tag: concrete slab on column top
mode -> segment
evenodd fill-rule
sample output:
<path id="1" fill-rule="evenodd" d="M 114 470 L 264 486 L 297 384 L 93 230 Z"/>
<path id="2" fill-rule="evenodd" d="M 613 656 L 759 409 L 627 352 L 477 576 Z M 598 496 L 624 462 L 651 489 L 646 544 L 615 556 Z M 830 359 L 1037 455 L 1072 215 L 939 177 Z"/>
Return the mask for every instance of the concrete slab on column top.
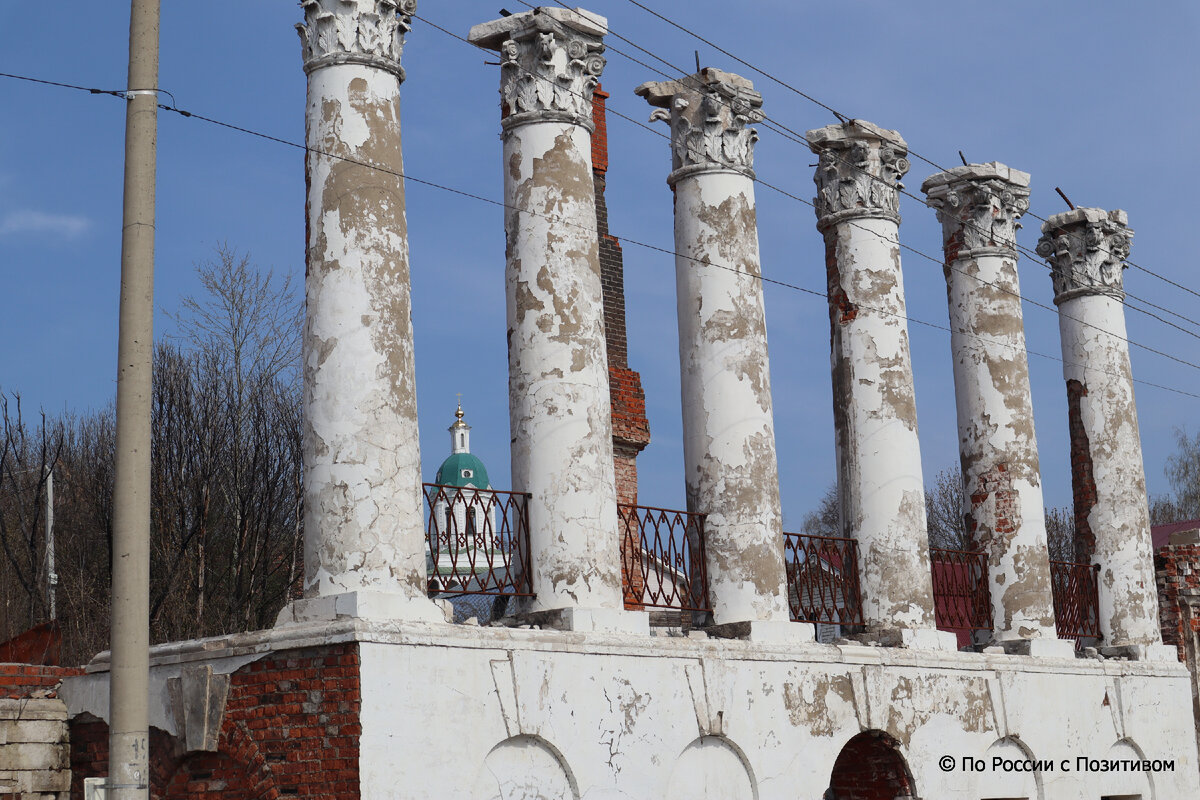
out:
<path id="1" fill-rule="evenodd" d="M 854 140 L 874 140 L 892 143 L 907 150 L 907 143 L 897 131 L 881 128 L 869 122 L 861 120 L 850 120 L 846 122 L 808 131 L 804 136 L 809 144 L 816 147 Z"/>
<path id="2" fill-rule="evenodd" d="M 635 89 L 635 94 L 647 100 L 654 107 L 669 108 L 674 97 L 685 92 L 694 92 L 705 86 L 723 84 L 754 93 L 754 86 L 752 81 L 739 75 L 714 68 L 707 67 L 690 76 L 676 80 L 644 83 Z"/>
<path id="3" fill-rule="evenodd" d="M 1104 209 L 1087 207 L 1080 207 L 1069 211 L 1053 215 L 1046 220 L 1042 227 L 1043 232 L 1078 223 L 1093 223 L 1105 221 L 1110 221 L 1123 226 L 1128 226 L 1128 216 L 1124 210 L 1117 209 L 1109 211 Z"/>
<path id="4" fill-rule="evenodd" d="M 539 17 L 547 18 L 586 35 L 602 37 L 608 33 L 607 18 L 579 8 L 573 10 L 559 7 L 544 7 L 473 26 L 468 35 L 468 40 L 473 44 L 497 51 L 505 41 L 511 38 L 513 34 L 546 25 Z"/>
<path id="5" fill-rule="evenodd" d="M 993 161 L 985 164 L 972 164 L 952 168 L 928 177 L 922 184 L 922 192 L 927 193 L 937 187 L 978 180 L 1001 180 L 1022 187 L 1029 187 L 1031 174 L 1008 167 L 1002 163 Z"/>

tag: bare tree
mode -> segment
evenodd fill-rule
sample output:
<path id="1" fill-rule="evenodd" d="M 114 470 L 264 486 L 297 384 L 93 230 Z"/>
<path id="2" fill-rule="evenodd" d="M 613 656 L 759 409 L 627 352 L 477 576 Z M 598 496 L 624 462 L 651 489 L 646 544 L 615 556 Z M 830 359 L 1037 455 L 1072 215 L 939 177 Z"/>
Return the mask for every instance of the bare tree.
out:
<path id="1" fill-rule="evenodd" d="M 927 526 L 930 546 L 934 548 L 957 550 L 969 550 L 973 549 L 965 518 L 965 507 L 966 499 L 963 478 L 958 464 L 943 469 L 936 474 L 932 484 L 926 486 L 925 495 Z"/>
<path id="2" fill-rule="evenodd" d="M 839 521 L 838 496 L 836 482 L 828 486 L 822 496 L 816 509 L 804 516 L 802 523 L 803 533 L 814 536 L 839 537 L 843 535 L 840 528 Z"/>
<path id="3" fill-rule="evenodd" d="M 2 607 L 4 640 L 49 618 L 49 610 L 46 559 L 45 505 L 48 476 L 57 464 L 63 449 L 64 435 L 62 423 L 48 421 L 44 413 L 40 413 L 38 424 L 31 429 L 24 420 L 20 395 L 0 395 L 0 540 L 0 581 L 10 587 Z"/>

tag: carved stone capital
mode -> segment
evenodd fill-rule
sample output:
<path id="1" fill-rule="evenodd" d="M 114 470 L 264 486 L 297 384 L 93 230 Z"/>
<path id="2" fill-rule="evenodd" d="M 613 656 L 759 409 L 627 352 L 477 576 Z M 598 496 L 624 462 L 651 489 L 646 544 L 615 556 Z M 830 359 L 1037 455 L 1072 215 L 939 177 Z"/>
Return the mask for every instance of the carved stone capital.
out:
<path id="1" fill-rule="evenodd" d="M 657 108 L 650 117 L 651 121 L 665 121 L 671 126 L 672 173 L 668 181 L 672 184 L 688 175 L 712 170 L 733 170 L 753 178 L 754 146 L 758 139 L 757 131 L 751 125 L 764 119 L 761 94 L 754 90 L 752 82 L 740 76 L 712 68 L 706 68 L 688 78 L 665 82 L 648 82 L 638 87 L 635 92 Z"/>
<path id="2" fill-rule="evenodd" d="M 808 131 L 806 137 L 810 147 L 820 158 L 814 179 L 819 191 L 814 201 L 819 229 L 824 229 L 844 220 L 859 217 L 880 217 L 900 221 L 898 191 L 904 187 L 899 181 L 910 169 L 906 142 L 896 131 L 886 130 L 861 120 L 851 120 L 845 123 Z"/>
<path id="3" fill-rule="evenodd" d="M 1123 300 L 1123 261 L 1129 255 L 1133 233 L 1129 227 L 1126 213 L 1121 210 L 1107 211 L 1095 208 L 1078 208 L 1052 216 L 1042 225 L 1043 234 L 1037 246 L 1037 253 L 1050 263 L 1056 305 L 1081 295 L 1107 295 Z"/>
<path id="4" fill-rule="evenodd" d="M 1016 255 L 1016 232 L 1021 226 L 1019 219 L 1029 208 L 1029 189 L 1030 175 L 997 162 L 974 164 L 950 169 L 927 178 L 922 185 L 930 206 L 934 208 L 942 225 L 948 260 L 968 255 L 996 252 L 1005 255 Z"/>
<path id="5" fill-rule="evenodd" d="M 501 91 L 505 130 L 527 123 L 553 121 L 572 123 L 593 129 L 592 110 L 593 93 L 606 64 L 602 39 L 607 32 L 607 19 L 586 11 L 561 8 L 540 8 L 533 11 L 516 14 L 472 28 L 468 38 L 473 43 L 499 52 L 501 57 Z"/>
<path id="6" fill-rule="evenodd" d="M 339 64 L 363 64 L 393 73 L 403 82 L 405 75 L 401 63 L 405 34 L 411 30 L 411 17 L 417 9 L 417 0 L 300 0 L 306 21 L 296 26 L 301 39 L 305 73 L 324 67 Z"/>

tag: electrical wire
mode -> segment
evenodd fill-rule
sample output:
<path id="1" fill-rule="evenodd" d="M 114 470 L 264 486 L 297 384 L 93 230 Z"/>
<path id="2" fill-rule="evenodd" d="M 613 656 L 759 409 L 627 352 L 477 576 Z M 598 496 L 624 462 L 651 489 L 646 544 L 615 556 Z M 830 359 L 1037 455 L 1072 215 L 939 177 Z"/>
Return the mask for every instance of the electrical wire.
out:
<path id="1" fill-rule="evenodd" d="M 737 56 L 695 32 L 636 0 L 628 0 L 631 4 L 699 41 L 748 68 L 833 114 L 838 120 L 844 123 L 849 119 L 831 106 L 819 100 L 776 76 Z M 1122 259 L 1126 264 L 1199 298 L 1200 292 L 1127 259 Z M 919 153 L 909 150 L 909 155 L 918 159 L 943 172 L 948 171 L 946 167 Z M 1029 210 L 1029 215 L 1045 223 L 1049 224 L 1049 220 Z"/>
<path id="2" fill-rule="evenodd" d="M 1021 300 L 1041 309 L 1063 316 L 1085 326 L 1109 335 L 1116 335 L 1092 323 L 1065 314 L 1060 310 L 1022 295 L 1008 288 L 967 273 L 959 268 L 945 264 L 944 260 L 930 255 L 908 245 L 900 244 L 901 247 L 936 264 L 943 265 L 980 283 L 1016 297 Z M 1122 336 L 1116 336 L 1130 345 L 1191 368 L 1200 370 L 1200 365 Z M 841 163 L 849 165 L 872 180 L 877 181 L 889 189 L 893 189 L 931 208 L 928 202 L 899 187 L 893 187 L 881 178 L 876 176 L 852 163 L 838 158 Z M 412 17 L 429 25 L 450 37 L 490 54 L 490 51 L 449 30 L 417 14 Z M 754 181 L 808 207 L 814 207 L 813 203 L 764 180 L 756 176 Z M 1134 306 L 1129 307 L 1135 310 L 1152 317 L 1172 327 L 1199 338 L 1200 336 L 1165 320 L 1150 312 Z M 625 114 L 616 111 L 606 106 L 614 115 L 667 138 L 670 138 Z M 541 80 L 548 80 L 526 68 L 521 68 L 524 73 Z M 1032 253 L 1013 240 L 1006 243 L 1027 253 Z M 663 59 L 655 56 L 663 63 L 682 73 L 680 68 Z M 850 223 L 851 226 L 872 233 L 869 229 Z M 718 97 L 717 101 L 729 105 L 728 101 Z M 536 8 L 524 0 L 519 1 L 531 8 Z M 1036 260 L 1041 260 L 1035 252 L 1031 256 Z M 565 8 L 570 9 L 559 0 L 554 0 Z M 579 96 L 584 97 L 580 92 L 571 92 Z M 685 80 L 692 76 L 685 76 Z M 625 41 L 624 37 L 617 36 Z M 644 48 L 637 47 L 645 52 Z"/>
<path id="3" fill-rule="evenodd" d="M 310 153 L 388 174 L 400 179 L 472 199 L 502 208 L 514 210 L 561 224 L 563 220 L 475 193 L 420 178 L 380 165 L 329 152 L 180 108 L 173 101 L 173 105 L 157 104 L 158 108 L 185 118 L 198 120 L 229 130 Z M 740 274 L 748 274 L 737 268 L 701 260 L 664 247 L 609 233 L 621 242 L 659 253 L 674 256 L 702 266 L 715 267 Z M 901 319 L 922 326 L 947 332 L 953 332 L 950 327 L 912 317 L 907 314 L 869 306 L 858 306 L 862 309 Z M 124 98 L 124 92 L 98 90 L 76 85 L 48 81 L 0 72 L 0 77 L 5 77 Z M 810 289 L 788 282 L 759 275 L 752 275 L 761 282 L 775 285 L 809 295 L 827 299 L 827 293 Z M 1133 382 L 1200 400 L 1200 394 L 1134 377 Z M 1001 345 L 1017 350 L 1022 349 L 1008 342 L 979 334 L 961 332 L 968 337 Z M 1086 366 L 1081 364 L 1069 364 L 1060 358 L 1026 348 L 1025 353 L 1070 366 Z M 1128 342 L 1200 370 L 1200 365 L 1190 363 L 1153 349 L 1125 339 Z M 927 258 L 933 257 L 892 239 L 887 241 Z M 812 204 L 778 187 L 763 184 L 807 205 Z M 600 230 L 575 223 L 564 223 L 573 225 L 598 236 Z M 1104 374 L 1125 378 L 1119 373 L 1100 370 Z"/>
<path id="4" fill-rule="evenodd" d="M 1187 329 L 1137 305 L 1127 301 L 1131 299 L 1188 323 L 1200 330 L 1200 322 L 1163 306 L 1154 303 L 1131 292 L 1125 291 L 1123 301 L 1128 308 L 1151 318 L 1167 326 L 1175 329 L 1200 340 L 1200 333 Z M 606 43 L 606 48 L 644 67 L 669 80 L 678 80 L 686 83 L 694 78 L 686 70 L 643 47 L 609 28 L 607 35 L 619 39 L 677 72 L 682 77 L 674 77 Z M 925 207 L 937 210 L 930 201 L 900 187 L 893 187 L 882 178 L 845 159 L 831 154 L 834 160 L 857 171 L 873 181 L 878 182 L 890 189 L 894 188 L 901 194 L 914 200 Z M 809 147 L 807 140 L 798 132 L 764 114 L 762 123 L 764 127 L 805 148 Z M 1000 243 L 1010 245 L 1016 250 L 1025 254 L 1034 264 L 1042 264 L 1053 274 L 1053 268 L 1046 264 L 1039 254 L 1021 244 L 1014 238 Z M 780 83 L 794 91 L 798 90 L 734 56 L 698 35 L 688 31 L 692 35 L 742 63 Z M 928 163 L 942 171 L 946 169 L 931 160 L 910 150 L 908 154 Z M 1056 310 L 1023 297 L 1021 298 L 1037 306 L 1052 311 Z M 729 101 L 717 96 L 712 99 L 731 108 Z M 570 10 L 569 6 L 561 0 L 552 0 L 561 7 Z M 970 221 L 962 221 L 964 226 L 982 229 Z M 537 7 L 525 0 L 519 0 L 524 6 L 533 9 Z M 833 110 L 834 115 L 844 122 L 846 117 Z M 614 111 L 616 115 L 629 120 L 629 117 Z M 759 182 L 768 187 L 778 189 L 760 180 Z M 696 89 L 702 92 L 703 86 L 697 84 Z M 1078 239 L 1079 234 L 1071 233 L 1072 237 Z M 804 97 L 812 99 L 809 95 L 799 92 Z M 1030 214 L 1036 218 L 1045 220 L 1035 214 Z M 986 186 L 980 186 L 986 191 L 990 191 Z M 934 259 L 935 263 L 942 263 L 939 259 Z M 818 102 L 822 107 L 829 108 L 823 104 Z M 1127 264 L 1134 265 L 1126 259 Z M 991 286 L 985 281 L 980 281 Z"/>

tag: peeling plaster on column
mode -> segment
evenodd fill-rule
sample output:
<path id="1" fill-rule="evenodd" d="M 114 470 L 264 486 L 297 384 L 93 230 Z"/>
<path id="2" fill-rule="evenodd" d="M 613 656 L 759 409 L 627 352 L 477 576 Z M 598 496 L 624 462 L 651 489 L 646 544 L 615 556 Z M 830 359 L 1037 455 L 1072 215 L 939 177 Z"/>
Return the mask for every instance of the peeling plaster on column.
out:
<path id="1" fill-rule="evenodd" d="M 404 185 L 399 177 L 310 151 L 307 160 L 307 255 L 304 348 L 305 596 L 312 597 L 367 590 L 425 600 L 426 576 Z M 305 0 L 306 23 L 299 26 L 308 76 L 307 144 L 313 150 L 402 172 L 399 88 L 404 73 L 398 61 L 416 2 Z"/>
<path id="2" fill-rule="evenodd" d="M 935 624 L 919 441 L 900 261 L 897 186 L 909 167 L 906 144 L 899 134 L 858 120 L 811 131 L 805 137 L 821 159 L 816 173 L 818 229 L 825 235 L 838 472 L 839 522 L 843 535 L 858 540 L 864 617 L 869 629 L 934 628 Z"/>
<path id="3" fill-rule="evenodd" d="M 1028 209 L 1029 175 L 994 162 L 954 168 L 927 178 L 922 187 L 943 226 L 961 466 L 966 497 L 964 511 L 974 548 L 987 552 L 994 639 L 1056 638 L 1043 500 L 1020 296 L 1015 238 L 1020 216 Z"/>
<path id="4" fill-rule="evenodd" d="M 688 510 L 707 515 L 704 532 L 714 623 L 788 620 L 780 502 L 752 166 L 756 132 L 748 124 L 761 120 L 761 97 L 746 78 L 707 68 L 687 80 L 643 84 L 636 92 L 658 108 L 651 119 L 668 121 L 672 130 L 673 171 L 668 181 L 674 187 L 677 294 L 683 416 L 685 476 Z"/>
<path id="5" fill-rule="evenodd" d="M 591 96 L 604 65 L 601 40 L 607 29 L 604 19 L 588 13 L 548 8 L 511 16 L 472 28 L 470 41 L 501 53 L 507 252 L 506 280 L 512 473 L 515 489 L 532 493 L 529 517 L 533 587 L 536 597 L 525 610 L 534 611 L 571 607 L 620 610 L 623 606 L 610 405 L 591 155 Z"/>
<path id="6" fill-rule="evenodd" d="M 1132 234 L 1124 211 L 1080 208 L 1053 216 L 1043 225 L 1037 252 L 1050 262 L 1059 316 L 1065 380 L 1080 383 L 1080 420 L 1087 439 L 1097 498 L 1086 519 L 1095 538 L 1095 561 L 1100 564 L 1099 596 L 1101 632 L 1107 645 L 1161 645 L 1147 497 L 1123 306 L 1123 259 L 1128 255 Z"/>

